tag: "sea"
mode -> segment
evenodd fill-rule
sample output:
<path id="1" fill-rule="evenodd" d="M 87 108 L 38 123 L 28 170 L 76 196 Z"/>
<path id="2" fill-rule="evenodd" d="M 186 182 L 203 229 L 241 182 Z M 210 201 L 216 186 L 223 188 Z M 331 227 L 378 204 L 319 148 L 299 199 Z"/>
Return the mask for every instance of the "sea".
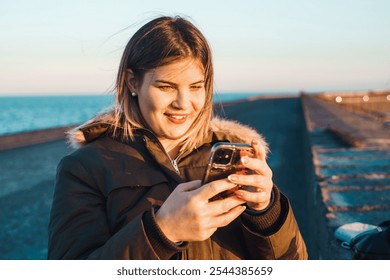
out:
<path id="1" fill-rule="evenodd" d="M 42 96 L 12 96 L 0 97 L 0 136 L 18 133 L 78 124 L 85 122 L 99 113 L 113 107 L 115 102 L 112 94 L 104 95 L 86 95 Z M 265 94 L 257 93 L 219 93 L 214 95 L 214 103 L 220 103 L 233 101 Z"/>

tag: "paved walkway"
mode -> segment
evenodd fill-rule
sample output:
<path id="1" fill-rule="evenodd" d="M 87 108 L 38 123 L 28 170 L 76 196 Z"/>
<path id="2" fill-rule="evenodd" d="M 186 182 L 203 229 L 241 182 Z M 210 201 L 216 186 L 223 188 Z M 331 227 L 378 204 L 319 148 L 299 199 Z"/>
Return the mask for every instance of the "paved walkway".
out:
<path id="1" fill-rule="evenodd" d="M 224 104 L 224 112 L 218 112 L 230 119 L 234 119 L 251 126 L 261 132 L 269 143 L 271 150 L 268 162 L 274 173 L 274 181 L 289 198 L 308 248 L 310 259 L 349 259 L 349 254 L 334 237 L 334 229 L 341 224 L 358 221 L 375 224 L 390 218 L 390 151 L 386 143 L 386 137 L 376 137 L 385 141 L 369 141 L 378 135 L 371 131 L 371 136 L 359 141 L 349 142 L 349 135 L 354 135 L 352 127 L 358 127 L 360 132 L 366 125 L 348 113 L 348 117 L 338 108 L 319 102 L 311 96 L 262 98 Z M 55 176 L 55 169 L 60 159 L 71 151 L 62 139 L 54 141 L 47 135 L 49 142 L 0 151 L 0 259 L 45 259 L 47 252 L 47 226 Z M 28 140 L 31 135 L 26 134 L 17 136 Z M 369 143 L 369 145 L 362 144 L 351 146 L 351 143 Z M 12 138 L 7 138 L 8 143 L 12 143 Z M 370 135 L 362 132 L 359 135 Z M 336 126 L 336 130 L 328 128 Z"/>
<path id="2" fill-rule="evenodd" d="M 0 152 L 0 259 L 46 259 L 47 253 L 47 226 L 53 190 L 56 167 L 59 161 L 64 155 L 70 151 L 66 146 L 63 140 L 51 142 L 13 149 Z"/>
<path id="3" fill-rule="evenodd" d="M 313 230 L 311 223 L 309 204 L 311 197 L 308 178 L 307 174 L 312 171 L 308 167 L 313 164 L 309 155 L 310 149 L 304 140 L 306 133 L 305 123 L 301 103 L 301 99 L 297 97 L 277 97 L 265 98 L 263 97 L 246 102 L 234 102 L 224 105 L 224 112 L 219 114 L 225 115 L 227 118 L 237 120 L 254 128 L 261 133 L 269 144 L 271 152 L 267 161 L 273 172 L 273 179 L 275 183 L 290 200 L 292 206 L 301 231 L 307 245 L 310 258 L 317 259 L 315 247 L 316 242 L 315 238 L 311 233 Z"/>

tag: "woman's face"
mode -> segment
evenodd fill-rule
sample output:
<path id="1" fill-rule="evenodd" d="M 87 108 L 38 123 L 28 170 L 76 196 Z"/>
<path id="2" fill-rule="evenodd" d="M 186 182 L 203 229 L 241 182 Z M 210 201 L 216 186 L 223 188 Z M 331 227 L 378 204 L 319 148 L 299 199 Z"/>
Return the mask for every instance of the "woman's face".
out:
<path id="1" fill-rule="evenodd" d="M 206 94 L 204 85 L 205 79 L 205 74 L 202 66 L 199 61 L 191 58 L 186 58 L 164 66 L 158 67 L 151 71 L 146 72 L 141 85 L 137 89 L 138 100 L 141 112 L 144 119 L 159 139 L 161 141 L 181 139 L 187 132 L 203 108 L 204 107 Z"/>

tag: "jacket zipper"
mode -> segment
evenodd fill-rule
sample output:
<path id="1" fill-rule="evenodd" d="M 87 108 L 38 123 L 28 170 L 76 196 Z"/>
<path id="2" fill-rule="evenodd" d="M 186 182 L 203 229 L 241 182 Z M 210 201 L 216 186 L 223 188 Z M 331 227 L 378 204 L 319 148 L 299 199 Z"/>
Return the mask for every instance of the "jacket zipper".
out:
<path id="1" fill-rule="evenodd" d="M 176 173 L 180 174 L 180 171 L 178 167 L 177 160 L 178 160 L 180 155 L 179 154 L 176 158 L 172 160 L 168 153 L 167 153 L 165 149 L 159 140 L 156 137 L 157 142 L 161 149 L 167 157 L 169 160 L 172 166 L 176 172 Z M 146 142 L 146 139 L 144 135 L 143 137 L 145 142 Z"/>
<path id="2" fill-rule="evenodd" d="M 177 161 L 178 157 L 177 157 L 173 160 L 171 160 L 171 163 L 177 173 L 180 174 L 179 167 L 178 169 Z"/>
<path id="3" fill-rule="evenodd" d="M 178 166 L 177 161 L 179 157 L 178 155 L 175 159 L 172 160 L 168 153 L 166 151 L 162 144 L 157 140 L 159 144 L 160 147 L 165 154 L 169 160 L 172 166 L 179 175 L 180 173 Z"/>

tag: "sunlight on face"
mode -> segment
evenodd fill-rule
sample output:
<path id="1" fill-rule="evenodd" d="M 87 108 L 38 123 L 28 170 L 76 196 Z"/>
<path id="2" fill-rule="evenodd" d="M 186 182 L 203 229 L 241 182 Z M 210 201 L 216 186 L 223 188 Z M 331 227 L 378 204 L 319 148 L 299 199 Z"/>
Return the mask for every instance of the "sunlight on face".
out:
<path id="1" fill-rule="evenodd" d="M 191 58 L 187 58 L 154 69 L 145 74 L 142 83 L 137 90 L 139 106 L 143 117 L 150 128 L 162 142 L 179 140 L 184 137 L 204 106 L 206 94 L 205 89 L 205 74 L 200 62 Z"/>

